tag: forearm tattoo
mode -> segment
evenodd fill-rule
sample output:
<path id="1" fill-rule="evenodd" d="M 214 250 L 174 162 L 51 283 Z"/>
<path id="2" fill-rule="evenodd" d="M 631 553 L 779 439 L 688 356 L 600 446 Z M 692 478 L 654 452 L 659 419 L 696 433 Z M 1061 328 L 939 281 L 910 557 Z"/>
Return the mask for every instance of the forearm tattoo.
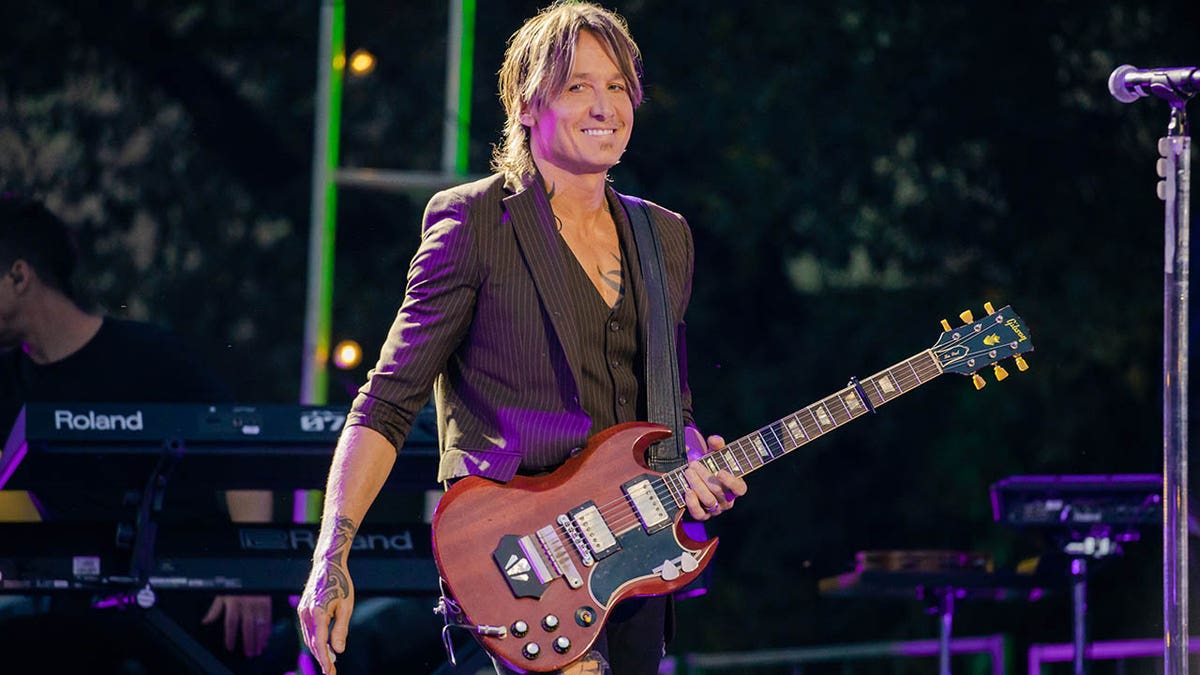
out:
<path id="1" fill-rule="evenodd" d="M 357 525 L 347 517 L 339 516 L 335 522 L 330 544 L 324 556 L 327 565 L 325 574 L 316 580 L 314 589 L 315 603 L 317 607 L 325 608 L 334 600 L 347 598 L 350 594 L 350 580 L 345 565 L 345 559 L 357 530 Z"/>

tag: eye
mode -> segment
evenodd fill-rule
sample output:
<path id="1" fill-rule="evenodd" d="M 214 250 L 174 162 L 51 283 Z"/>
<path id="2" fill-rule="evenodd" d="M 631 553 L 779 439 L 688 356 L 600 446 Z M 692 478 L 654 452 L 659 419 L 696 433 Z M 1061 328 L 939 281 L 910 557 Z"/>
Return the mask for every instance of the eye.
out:
<path id="1" fill-rule="evenodd" d="M 626 87 L 624 83 L 613 83 L 609 85 L 609 91 L 621 92 L 625 91 Z"/>
<path id="2" fill-rule="evenodd" d="M 578 92 L 582 91 L 586 86 L 582 83 L 576 83 L 568 86 L 567 91 L 570 92 Z"/>

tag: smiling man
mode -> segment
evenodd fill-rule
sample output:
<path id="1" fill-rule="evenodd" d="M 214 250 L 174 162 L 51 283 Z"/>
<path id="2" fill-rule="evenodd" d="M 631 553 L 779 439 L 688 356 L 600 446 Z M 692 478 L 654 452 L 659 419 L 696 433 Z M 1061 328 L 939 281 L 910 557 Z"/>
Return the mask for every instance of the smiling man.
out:
<path id="1" fill-rule="evenodd" d="M 694 259 L 690 230 L 682 216 L 647 202 L 649 226 L 662 256 L 662 290 L 642 279 L 642 257 L 654 254 L 638 248 L 626 201 L 608 184 L 608 170 L 619 162 L 632 136 L 635 109 L 642 101 L 640 53 L 621 17 L 588 2 L 558 2 L 527 21 L 511 38 L 498 81 L 507 116 L 503 141 L 494 154 L 494 176 L 434 195 L 426 210 L 422 241 L 409 269 L 405 296 L 378 361 L 355 400 L 330 470 L 321 534 L 310 578 L 298 608 L 307 644 L 325 673 L 336 673 L 335 656 L 345 650 L 354 594 L 346 563 L 358 527 L 387 476 L 416 414 L 433 390 L 439 418 L 440 480 L 448 484 L 470 475 L 504 483 L 516 476 L 548 475 L 586 445 L 590 437 L 614 425 L 649 418 L 648 374 L 668 376 L 678 398 L 676 435 L 685 438 L 687 459 L 679 447 L 652 449 L 651 466 L 662 471 L 724 446 L 720 437 L 704 438 L 695 425 L 686 373 L 684 315 L 689 300 Z M 657 673 L 672 612 L 668 597 L 638 598 L 616 606 L 593 645 L 563 672 Z M 726 469 L 714 474 L 695 460 L 687 467 L 684 507 L 692 519 L 705 520 L 729 508 L 747 486 Z M 673 342 L 675 363 L 666 368 L 651 366 L 647 355 Z M 665 299 L 663 337 L 651 329 L 650 308 L 657 296 Z M 498 673 L 520 672 L 529 664 L 495 659 Z M 489 556 L 495 542 L 480 542 L 480 555 Z"/>

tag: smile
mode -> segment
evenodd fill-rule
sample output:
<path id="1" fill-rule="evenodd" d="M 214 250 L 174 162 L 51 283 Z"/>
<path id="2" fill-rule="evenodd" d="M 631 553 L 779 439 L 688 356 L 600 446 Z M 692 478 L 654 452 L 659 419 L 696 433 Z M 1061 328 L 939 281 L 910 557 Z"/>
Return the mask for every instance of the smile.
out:
<path id="1" fill-rule="evenodd" d="M 602 136 L 611 135 L 616 133 L 616 129 L 586 129 L 582 131 L 585 135 L 596 136 Z"/>

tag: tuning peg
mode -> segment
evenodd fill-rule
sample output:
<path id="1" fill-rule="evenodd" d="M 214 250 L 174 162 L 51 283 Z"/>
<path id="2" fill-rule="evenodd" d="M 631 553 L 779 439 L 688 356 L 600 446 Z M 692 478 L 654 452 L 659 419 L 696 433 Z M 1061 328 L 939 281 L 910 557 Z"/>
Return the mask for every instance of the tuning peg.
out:
<path id="1" fill-rule="evenodd" d="M 941 319 L 941 325 L 944 331 L 947 332 L 951 331 L 952 329 L 949 323 L 946 319 Z"/>
<path id="2" fill-rule="evenodd" d="M 1008 371 L 998 364 L 994 366 L 994 375 L 997 381 L 1002 381 L 1008 377 Z"/>
<path id="3" fill-rule="evenodd" d="M 965 323 L 970 323 L 974 321 L 973 314 L 970 310 L 966 310 L 959 314 L 959 318 Z"/>
<path id="4" fill-rule="evenodd" d="M 986 313 L 989 315 L 994 313 L 994 309 L 991 302 L 985 302 L 983 306 Z"/>
<path id="5" fill-rule="evenodd" d="M 976 390 L 980 390 L 986 386 L 986 381 L 977 373 L 972 373 L 972 380 Z"/>
<path id="6" fill-rule="evenodd" d="M 1029 366 L 1023 357 L 1024 356 L 1017 355 L 1014 360 L 1019 370 L 1023 372 L 1027 370 Z"/>

